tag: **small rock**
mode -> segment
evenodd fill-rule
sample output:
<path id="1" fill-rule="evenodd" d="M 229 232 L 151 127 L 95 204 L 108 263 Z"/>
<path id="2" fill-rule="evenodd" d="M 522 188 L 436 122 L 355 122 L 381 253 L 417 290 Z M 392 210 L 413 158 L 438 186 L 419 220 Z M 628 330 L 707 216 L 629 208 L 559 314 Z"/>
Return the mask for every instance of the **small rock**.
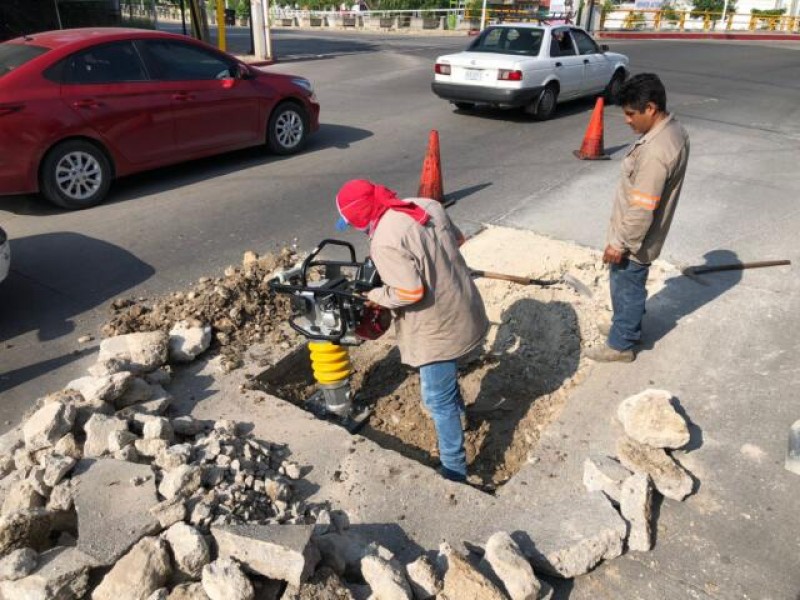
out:
<path id="1" fill-rule="evenodd" d="M 172 419 L 171 424 L 175 433 L 179 435 L 190 437 L 197 435 L 203 431 L 203 423 L 200 421 L 195 419 L 190 416 L 183 416 Z"/>
<path id="2" fill-rule="evenodd" d="M 178 571 L 191 579 L 199 579 L 202 574 L 203 567 L 210 562 L 210 553 L 208 545 L 202 535 L 192 526 L 179 522 L 170 527 L 163 535 L 164 539 L 169 543 Z"/>
<path id="3" fill-rule="evenodd" d="M 86 598 L 89 586 L 89 570 L 96 565 L 91 558 L 73 547 L 57 547 L 41 554 L 38 561 L 39 567 L 28 576 L 15 581 L 0 581 L 0 597 L 10 600 L 70 600 Z"/>
<path id="4" fill-rule="evenodd" d="M 109 451 L 113 453 L 117 453 L 127 446 L 135 443 L 139 439 L 137 435 L 127 430 L 114 430 L 108 435 L 107 446 Z"/>
<path id="5" fill-rule="evenodd" d="M 106 375 L 100 377 L 88 376 L 74 380 L 67 384 L 64 390 L 74 390 L 78 392 L 83 396 L 84 402 L 90 404 L 105 403 L 114 404 L 120 397 L 124 395 L 133 381 L 133 376 L 129 373 L 124 371 L 122 372 Z"/>
<path id="6" fill-rule="evenodd" d="M 152 593 L 146 600 L 168 600 L 169 596 L 169 592 L 168 588 L 160 588 Z"/>
<path id="7" fill-rule="evenodd" d="M 122 461 L 130 462 L 135 463 L 139 462 L 140 456 L 134 445 L 127 445 L 120 450 L 114 453 L 114 459 Z"/>
<path id="8" fill-rule="evenodd" d="M 0 436 L 0 455 L 5 456 L 13 455 L 16 450 L 24 446 L 24 435 L 21 427 L 17 427 Z"/>
<path id="9" fill-rule="evenodd" d="M 186 583 L 174 587 L 167 598 L 167 600 L 210 600 L 205 592 L 201 583 Z"/>
<path id="10" fill-rule="evenodd" d="M 366 555 L 361 562 L 361 571 L 365 580 L 369 585 L 374 595 L 381 600 L 413 600 L 413 592 L 403 572 L 402 566 L 395 561 L 386 560 L 376 555 Z"/>
<path id="11" fill-rule="evenodd" d="M 517 545 L 507 532 L 499 532 L 492 535 L 487 542 L 486 547 L 485 559 L 502 583 L 511 600 L 537 600 L 541 586 L 529 562 L 524 556 Z"/>
<path id="12" fill-rule="evenodd" d="M 183 521 L 186 517 L 186 508 L 183 497 L 176 497 L 171 499 L 163 501 L 149 509 L 150 514 L 157 519 L 162 528 L 168 528 L 177 523 Z"/>
<path id="13" fill-rule="evenodd" d="M 673 396 L 669 391 L 648 389 L 623 401 L 618 408 L 617 414 L 625 429 L 627 435 L 640 443 L 659 448 L 681 448 L 689 442 L 690 435 L 686 421 L 675 409 L 671 403 Z"/>
<path id="14" fill-rule="evenodd" d="M 26 447 L 30 452 L 53 446 L 61 438 L 70 432 L 74 424 L 77 410 L 74 406 L 58 402 L 53 402 L 36 411 L 26 422 L 23 428 L 23 433 Z"/>
<path id="15" fill-rule="evenodd" d="M 121 361 L 112 358 L 96 362 L 94 365 L 90 366 L 87 370 L 90 375 L 94 377 L 103 377 L 126 371 L 126 364 Z"/>
<path id="16" fill-rule="evenodd" d="M 171 382 L 172 376 L 171 370 L 167 365 L 145 375 L 145 379 L 149 384 L 163 386 L 167 385 Z"/>
<path id="17" fill-rule="evenodd" d="M 444 577 L 443 594 L 447 599 L 470 600 L 505 600 L 504 595 L 493 583 L 470 564 L 465 557 L 448 545 L 450 544 L 445 543 L 440 546 L 440 555 L 446 565 L 446 571 Z"/>
<path id="18" fill-rule="evenodd" d="M 158 489 L 159 493 L 167 499 L 178 497 L 187 497 L 194 493 L 201 485 L 201 469 L 196 466 L 182 465 L 174 469 L 165 472 L 161 483 Z"/>
<path id="19" fill-rule="evenodd" d="M 82 459 L 83 453 L 73 434 L 69 433 L 58 440 L 54 447 L 54 453 L 69 457 L 75 459 L 76 461 Z"/>
<path id="20" fill-rule="evenodd" d="M 137 439 L 134 443 L 134 447 L 139 455 L 149 458 L 154 458 L 166 450 L 169 446 L 168 441 L 161 439 Z"/>
<path id="21" fill-rule="evenodd" d="M 236 436 L 236 425 L 235 421 L 224 419 L 215 422 L 213 429 L 217 434 L 228 436 Z"/>
<path id="22" fill-rule="evenodd" d="M 658 491 L 668 498 L 681 501 L 693 491 L 693 481 L 690 475 L 671 457 L 664 450 L 641 444 L 629 438 L 623 437 L 618 441 L 617 448 L 618 458 L 624 466 L 637 473 L 645 473 L 649 475 Z"/>
<path id="23" fill-rule="evenodd" d="M 124 556 L 119 560 L 105 576 L 92 594 L 92 600 L 145 600 L 151 594 L 166 584 L 171 573 L 170 558 L 164 541 L 158 538 L 146 537 L 141 540 Z"/>
<path id="24" fill-rule="evenodd" d="M 296 480 L 301 478 L 301 470 L 300 466 L 296 463 L 291 461 L 284 461 L 280 468 L 280 472 L 285 475 L 291 479 Z"/>
<path id="25" fill-rule="evenodd" d="M 6 516 L 21 510 L 40 508 L 45 505 L 46 499 L 36 491 L 36 487 L 28 478 L 15 482 L 9 487 L 2 505 L 2 514 Z"/>
<path id="26" fill-rule="evenodd" d="M 98 358 L 98 362 L 115 359 L 124 365 L 125 369 L 134 373 L 146 373 L 152 371 L 165 364 L 168 358 L 168 335 L 164 332 L 155 332 L 135 333 L 108 338 L 101 342 Z"/>
<path id="27" fill-rule="evenodd" d="M 85 425 L 86 439 L 83 452 L 85 457 L 90 458 L 99 457 L 109 452 L 109 437 L 113 432 L 118 431 L 123 432 L 128 430 L 128 425 L 126 421 L 100 414 L 94 414 Z"/>
<path id="28" fill-rule="evenodd" d="M 52 489 L 49 500 L 47 504 L 47 509 L 54 512 L 62 511 L 63 512 L 69 511 L 72 507 L 74 498 L 71 480 L 66 480 L 58 484 Z"/>
<path id="29" fill-rule="evenodd" d="M 38 561 L 38 553 L 30 548 L 21 548 L 11 552 L 0 560 L 0 580 L 17 580 L 27 576 L 37 567 Z"/>
<path id="30" fill-rule="evenodd" d="M 77 341 L 80 344 L 85 344 L 90 342 L 94 340 L 94 337 L 91 335 L 84 335 L 80 337 L 79 337 Z"/>
<path id="31" fill-rule="evenodd" d="M 117 409 L 121 409 L 145 402 L 149 401 L 154 395 L 154 389 L 148 382 L 143 379 L 135 376 L 130 382 L 128 389 L 113 402 Z"/>
<path id="32" fill-rule="evenodd" d="M 10 551 L 31 546 L 34 550 L 42 550 L 48 547 L 48 540 L 52 524 L 52 515 L 43 508 L 33 508 L 0 516 L 0 556 Z"/>
<path id="33" fill-rule="evenodd" d="M 212 331 L 209 325 L 195 326 L 186 321 L 181 321 L 172 328 L 169 333 L 169 356 L 171 361 L 176 362 L 190 362 L 205 351 L 210 345 Z"/>
<path id="34" fill-rule="evenodd" d="M 163 417 L 151 417 L 145 421 L 143 431 L 143 437 L 146 439 L 163 439 L 170 443 L 174 440 L 174 432 L 169 420 Z"/>
<path id="35" fill-rule="evenodd" d="M 64 477 L 71 471 L 77 462 L 74 458 L 53 454 L 44 459 L 43 463 L 44 469 L 43 480 L 44 484 L 51 488 L 59 484 Z"/>
<path id="36" fill-rule="evenodd" d="M 202 572 L 202 583 L 203 589 L 208 596 L 210 600 L 254 600 L 254 589 L 250 581 L 235 562 L 229 559 L 221 558 L 205 566 Z"/>
<path id="37" fill-rule="evenodd" d="M 416 600 L 427 600 L 436 596 L 442 590 L 442 583 L 437 574 L 434 567 L 427 557 L 423 555 L 413 562 L 405 566 L 409 581 Z"/>
<path id="38" fill-rule="evenodd" d="M 603 455 L 592 455 L 584 461 L 583 483 L 589 492 L 602 491 L 617 506 L 619 505 L 622 482 L 630 476 L 631 472 L 614 459 Z"/>
<path id="39" fill-rule="evenodd" d="M 182 465 L 188 464 L 191 459 L 191 446 L 188 444 L 178 444 L 169 447 L 159 452 L 154 461 L 154 464 L 164 470 L 170 470 Z"/>
<path id="40" fill-rule="evenodd" d="M 649 475 L 642 473 L 638 473 L 631 476 L 623 482 L 621 497 L 621 514 L 629 524 L 628 543 L 629 550 L 638 551 L 649 551 L 652 547 L 652 494 Z"/>

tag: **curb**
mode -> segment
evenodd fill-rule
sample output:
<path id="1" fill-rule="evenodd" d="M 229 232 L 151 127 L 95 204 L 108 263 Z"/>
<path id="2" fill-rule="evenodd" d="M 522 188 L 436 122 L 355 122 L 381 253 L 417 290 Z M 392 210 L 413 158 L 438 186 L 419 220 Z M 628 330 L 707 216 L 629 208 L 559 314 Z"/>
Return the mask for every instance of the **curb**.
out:
<path id="1" fill-rule="evenodd" d="M 775 34 L 721 33 L 684 33 L 630 32 L 597 32 L 593 35 L 599 39 L 612 39 L 623 40 L 627 39 L 640 40 L 657 40 L 661 39 L 670 40 L 719 40 L 726 41 L 730 40 L 741 41 L 800 41 L 800 33 Z"/>

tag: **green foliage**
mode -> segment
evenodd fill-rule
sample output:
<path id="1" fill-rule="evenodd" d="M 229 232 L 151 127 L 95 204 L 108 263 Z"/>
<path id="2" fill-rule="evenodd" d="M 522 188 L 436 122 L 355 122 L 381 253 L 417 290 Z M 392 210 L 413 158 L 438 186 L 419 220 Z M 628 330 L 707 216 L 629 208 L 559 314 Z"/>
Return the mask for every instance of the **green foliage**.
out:
<path id="1" fill-rule="evenodd" d="M 680 21 L 680 15 L 678 11 L 669 3 L 665 3 L 662 7 L 662 20 L 666 22 L 674 23 Z"/>
<path id="2" fill-rule="evenodd" d="M 641 12 L 631 11 L 626 17 L 623 23 L 623 28 L 628 29 L 637 29 L 641 28 L 645 26 L 647 20 L 645 15 Z"/>
<path id="3" fill-rule="evenodd" d="M 755 9 L 751 9 L 751 14 L 756 16 L 771 17 L 777 17 L 782 16 L 786 13 L 787 9 L 785 7 L 780 9 L 769 9 L 763 10 Z"/>
<path id="4" fill-rule="evenodd" d="M 714 21 L 721 19 L 725 3 L 724 0 L 693 0 L 693 6 L 690 15 L 693 18 L 704 18 L 706 13 L 709 13 L 709 17 Z M 727 14 L 735 13 L 736 9 L 736 0 L 730 0 L 728 3 Z"/>
<path id="5" fill-rule="evenodd" d="M 237 18 L 244 19 L 249 19 L 250 15 L 250 4 L 249 0 L 240 0 L 236 8 L 236 12 Z"/>

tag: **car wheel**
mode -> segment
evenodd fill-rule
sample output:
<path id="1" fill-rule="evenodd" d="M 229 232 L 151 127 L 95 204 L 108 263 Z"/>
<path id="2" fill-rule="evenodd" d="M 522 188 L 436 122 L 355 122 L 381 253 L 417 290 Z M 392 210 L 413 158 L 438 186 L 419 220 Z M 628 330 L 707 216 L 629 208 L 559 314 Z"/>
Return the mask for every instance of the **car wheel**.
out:
<path id="1" fill-rule="evenodd" d="M 305 109 L 294 103 L 284 103 L 277 107 L 270 118 L 267 137 L 268 147 L 273 153 L 281 155 L 288 155 L 299 151 L 304 144 L 307 136 L 307 127 L 308 119 Z"/>
<path id="2" fill-rule="evenodd" d="M 469 111 L 474 109 L 475 108 L 475 104 L 474 103 L 464 102 L 455 102 L 454 104 L 457 109 L 461 111 Z"/>
<path id="3" fill-rule="evenodd" d="M 616 71 L 605 91 L 605 99 L 608 104 L 618 104 L 620 92 L 625 80 L 625 74 L 621 71 Z"/>
<path id="4" fill-rule="evenodd" d="M 59 144 L 48 153 L 42 163 L 40 173 L 40 185 L 42 193 L 47 200 L 63 208 L 72 210 L 92 207 L 102 202 L 105 198 L 110 187 L 112 176 L 112 169 L 108 158 L 100 148 L 89 142 L 81 140 L 73 140 Z"/>
<path id="5" fill-rule="evenodd" d="M 544 121 L 550 119 L 555 112 L 557 104 L 557 88 L 553 85 L 547 85 L 544 89 L 533 103 L 532 112 L 533 118 L 538 121 Z"/>

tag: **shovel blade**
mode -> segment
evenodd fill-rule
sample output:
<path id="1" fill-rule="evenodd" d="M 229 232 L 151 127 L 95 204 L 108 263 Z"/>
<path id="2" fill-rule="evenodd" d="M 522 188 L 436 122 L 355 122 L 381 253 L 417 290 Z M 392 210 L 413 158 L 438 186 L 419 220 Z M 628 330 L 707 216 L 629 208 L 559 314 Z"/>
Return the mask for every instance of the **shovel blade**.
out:
<path id="1" fill-rule="evenodd" d="M 591 290 L 582 282 L 575 277 L 568 273 L 563 275 L 563 282 L 567 285 L 573 289 L 579 294 L 590 299 L 593 298 L 593 294 Z"/>

